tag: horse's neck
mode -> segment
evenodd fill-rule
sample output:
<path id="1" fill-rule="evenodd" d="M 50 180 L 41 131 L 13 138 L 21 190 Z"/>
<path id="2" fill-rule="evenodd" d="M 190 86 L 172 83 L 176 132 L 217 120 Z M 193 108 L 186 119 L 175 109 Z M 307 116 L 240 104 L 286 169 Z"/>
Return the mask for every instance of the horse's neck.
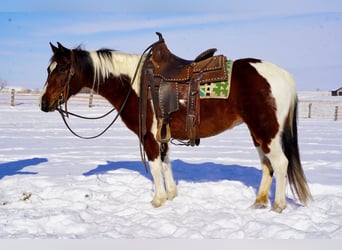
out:
<path id="1" fill-rule="evenodd" d="M 102 84 L 98 85 L 98 88 L 99 94 L 109 101 L 115 108 L 119 110 L 127 96 L 128 95 L 132 95 L 133 91 L 131 90 L 130 79 L 126 77 L 124 77 L 118 76 L 120 77 L 116 77 L 109 79 L 107 79 L 104 84 Z"/>
<path id="2" fill-rule="evenodd" d="M 138 125 L 139 111 L 139 100 L 138 96 L 135 91 L 131 87 L 131 83 L 129 78 L 125 77 L 124 79 L 120 80 L 116 78 L 109 80 L 107 80 L 105 84 L 101 85 L 99 90 L 99 94 L 108 100 L 115 108 L 119 113 L 120 111 L 120 116 L 122 120 L 130 130 L 137 134 L 139 133 L 137 123 Z"/>

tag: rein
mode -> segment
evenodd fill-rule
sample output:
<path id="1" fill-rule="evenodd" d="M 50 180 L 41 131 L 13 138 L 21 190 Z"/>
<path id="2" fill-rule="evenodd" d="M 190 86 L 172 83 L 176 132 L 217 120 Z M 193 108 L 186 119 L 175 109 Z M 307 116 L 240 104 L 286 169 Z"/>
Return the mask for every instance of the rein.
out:
<path id="1" fill-rule="evenodd" d="M 111 123 L 100 133 L 98 135 L 86 137 L 87 136 L 82 136 L 78 134 L 70 127 L 65 118 L 69 118 L 69 115 L 83 119 L 94 120 L 103 118 L 107 116 L 115 110 L 115 108 L 114 108 L 105 114 L 101 116 L 97 117 L 87 117 L 79 115 L 73 113 L 68 111 L 67 106 L 68 94 L 69 96 L 70 82 L 71 80 L 75 74 L 75 70 L 71 64 L 70 70 L 65 87 L 62 93 L 61 94 L 60 101 L 61 99 L 60 105 L 56 109 L 60 114 L 66 126 L 71 133 L 77 137 L 83 139 L 94 139 L 100 136 L 106 132 L 114 123 L 117 120 L 118 116 L 118 114 Z M 63 99 L 64 101 L 65 110 L 64 111 L 62 107 L 62 103 Z"/>
<path id="2" fill-rule="evenodd" d="M 131 80 L 130 87 L 126 96 L 122 104 L 120 109 L 117 114 L 107 127 L 101 132 L 99 134 L 92 136 L 82 136 L 76 133 L 69 125 L 65 118 L 70 116 L 68 115 L 70 115 L 78 118 L 90 120 L 94 120 L 101 119 L 107 116 L 115 110 L 115 108 L 111 109 L 110 111 L 103 115 L 98 117 L 87 117 L 75 114 L 67 110 L 67 103 L 69 88 L 70 81 L 74 75 L 75 74 L 72 65 L 71 67 L 69 76 L 66 85 L 65 89 L 61 94 L 61 99 L 64 100 L 65 108 L 63 111 L 62 104 L 56 109 L 60 114 L 66 126 L 71 133 L 77 137 L 83 139 L 94 139 L 99 137 L 105 133 L 116 121 L 121 114 L 121 113 L 125 106 L 127 102 L 132 90 L 132 86 L 135 80 L 139 66 L 141 62 L 141 57 L 137 66 L 133 79 Z"/>
<path id="3" fill-rule="evenodd" d="M 65 118 L 69 116 L 68 115 L 74 116 L 82 119 L 86 119 L 90 120 L 101 119 L 107 116 L 115 110 L 115 108 L 114 108 L 105 114 L 101 116 L 97 117 L 86 117 L 75 114 L 64 110 L 60 107 L 61 108 L 57 108 L 58 112 L 59 112 L 66 126 L 71 133 L 77 137 L 83 139 L 94 139 L 101 136 L 102 135 L 113 125 L 118 118 L 121 112 L 118 112 L 114 119 L 113 120 L 103 131 L 96 135 L 87 137 L 86 136 L 82 136 L 78 134 L 70 127 Z"/>

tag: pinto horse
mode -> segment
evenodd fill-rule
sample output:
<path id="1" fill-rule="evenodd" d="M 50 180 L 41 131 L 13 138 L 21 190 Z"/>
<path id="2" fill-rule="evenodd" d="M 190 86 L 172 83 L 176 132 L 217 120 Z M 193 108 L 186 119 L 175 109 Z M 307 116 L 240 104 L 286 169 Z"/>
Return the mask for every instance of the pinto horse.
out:
<path id="1" fill-rule="evenodd" d="M 200 99 L 200 114 L 201 120 L 198 130 L 198 138 L 203 138 L 213 136 L 244 122 L 248 126 L 252 139 L 260 157 L 262 168 L 262 176 L 257 196 L 252 208 L 267 208 L 269 201 L 269 192 L 274 174 L 276 181 L 276 190 L 274 203 L 271 209 L 277 212 L 283 211 L 287 207 L 286 194 L 286 184 L 288 179 L 292 192 L 304 206 L 312 198 L 300 161 L 297 137 L 297 97 L 294 80 L 287 71 L 271 63 L 257 59 L 246 58 L 235 60 L 232 72 L 230 95 L 228 99 Z M 40 101 L 40 107 L 42 111 L 49 112 L 55 111 L 61 102 L 65 102 L 73 95 L 77 94 L 83 87 L 94 88 L 120 112 L 121 119 L 129 129 L 139 136 L 139 101 L 141 68 L 139 55 L 123 53 L 105 49 L 94 51 L 87 51 L 80 48 L 69 49 L 58 43 L 58 48 L 50 43 L 53 54 L 47 69 L 48 75 Z M 154 183 L 154 196 L 151 202 L 154 207 L 158 207 L 177 196 L 177 188 L 174 180 L 167 149 L 162 158 L 160 151 L 160 143 L 156 140 L 157 122 L 151 100 L 147 108 L 147 132 L 144 136 L 143 147 L 148 160 Z M 182 140 L 186 139 L 185 126 L 186 105 L 179 103 L 179 111 L 171 114 L 170 125 L 171 137 Z"/>

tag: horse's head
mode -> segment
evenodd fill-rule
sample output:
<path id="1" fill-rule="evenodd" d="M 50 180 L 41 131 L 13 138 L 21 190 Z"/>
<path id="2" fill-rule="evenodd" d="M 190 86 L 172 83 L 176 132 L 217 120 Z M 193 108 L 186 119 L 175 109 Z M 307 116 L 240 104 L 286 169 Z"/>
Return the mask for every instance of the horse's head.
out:
<path id="1" fill-rule="evenodd" d="M 40 103 L 41 110 L 46 112 L 55 111 L 59 104 L 67 101 L 71 96 L 79 92 L 82 88 L 80 79 L 78 79 L 77 73 L 75 70 L 75 60 L 74 51 L 64 47 L 59 42 L 57 47 L 50 43 L 51 48 L 54 54 L 51 58 L 50 63 L 47 69 L 48 74 L 43 93 L 42 92 Z"/>

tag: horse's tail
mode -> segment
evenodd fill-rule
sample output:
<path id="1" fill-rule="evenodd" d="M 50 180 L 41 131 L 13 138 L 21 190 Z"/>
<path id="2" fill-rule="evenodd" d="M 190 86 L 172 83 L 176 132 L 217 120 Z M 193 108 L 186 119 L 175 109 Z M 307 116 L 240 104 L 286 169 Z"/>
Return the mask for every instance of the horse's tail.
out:
<path id="1" fill-rule="evenodd" d="M 298 145 L 297 128 L 297 111 L 298 99 L 296 95 L 292 101 L 288 116 L 286 120 L 282 136 L 282 144 L 284 152 L 289 162 L 287 172 L 288 178 L 292 193 L 299 199 L 302 204 L 306 205 L 308 201 L 313 201 L 313 198 L 310 191 L 301 165 Z"/>

